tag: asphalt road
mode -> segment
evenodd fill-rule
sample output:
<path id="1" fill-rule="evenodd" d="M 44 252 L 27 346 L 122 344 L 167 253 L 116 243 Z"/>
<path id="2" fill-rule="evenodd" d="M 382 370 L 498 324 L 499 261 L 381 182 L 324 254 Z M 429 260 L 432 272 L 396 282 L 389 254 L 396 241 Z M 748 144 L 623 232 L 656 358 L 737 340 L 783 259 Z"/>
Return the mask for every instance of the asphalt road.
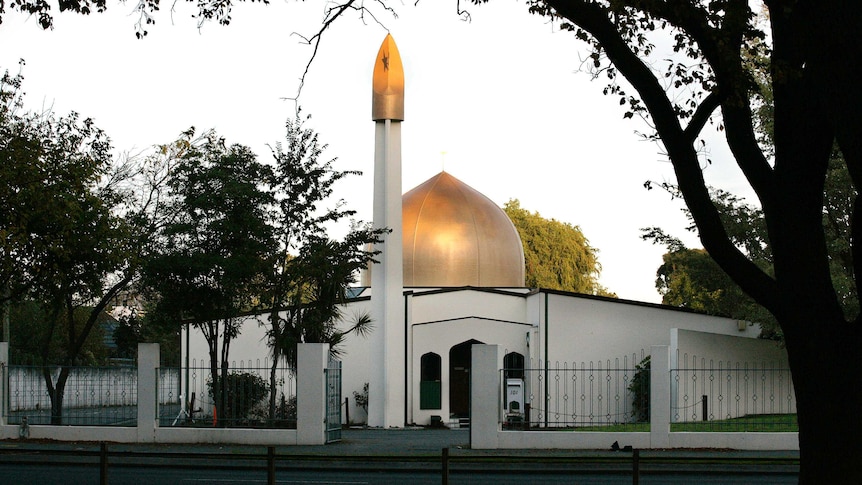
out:
<path id="1" fill-rule="evenodd" d="M 250 485 L 267 483 L 267 472 L 236 469 L 212 469 L 205 466 L 195 469 L 155 465 L 147 468 L 114 467 L 110 469 L 107 478 L 110 485 L 169 484 L 186 484 Z M 411 485 L 441 484 L 441 471 L 396 470 L 277 470 L 275 480 L 276 484 L 294 484 L 373 485 L 407 483 Z M 451 471 L 449 484 L 483 484 L 506 485 L 543 484 L 633 484 L 632 475 L 622 473 L 578 471 L 570 472 L 561 471 L 549 472 L 538 470 L 500 473 L 492 470 Z M 2 464 L 0 468 L 3 483 L 35 485 L 48 484 L 100 484 L 98 467 Z M 736 473 L 667 471 L 641 474 L 639 484 L 793 484 L 797 482 L 797 476 L 785 475 Z"/>
<path id="2" fill-rule="evenodd" d="M 345 430 L 341 442 L 323 446 L 274 447 L 275 484 L 439 484 L 442 480 L 442 451 L 445 447 L 449 456 L 449 484 L 488 483 L 496 485 L 570 483 L 633 484 L 633 453 L 604 450 L 471 450 L 467 430 L 389 430 Z M 259 446 L 204 445 L 107 444 L 107 484 L 267 484 L 267 448 Z M 749 452 L 722 450 L 644 450 L 640 452 L 639 484 L 668 484 L 737 483 L 782 484 L 797 483 L 798 452 Z M 0 442 L 0 484 L 100 484 L 100 445 L 96 443 L 41 442 L 11 440 Z"/>

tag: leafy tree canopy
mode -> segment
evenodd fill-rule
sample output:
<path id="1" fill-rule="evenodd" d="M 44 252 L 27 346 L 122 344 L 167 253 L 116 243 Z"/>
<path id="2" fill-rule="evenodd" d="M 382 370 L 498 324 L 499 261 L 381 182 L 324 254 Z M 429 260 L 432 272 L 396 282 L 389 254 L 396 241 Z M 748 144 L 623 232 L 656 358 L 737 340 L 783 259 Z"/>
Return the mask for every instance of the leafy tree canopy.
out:
<path id="1" fill-rule="evenodd" d="M 75 310 L 73 324 L 76 328 L 70 332 L 67 328 L 69 323 L 63 314 L 54 325 L 43 303 L 30 299 L 13 303 L 10 308 L 11 338 L 9 350 L 11 363 L 18 365 L 41 365 L 45 362 L 54 363 L 61 363 L 69 347 L 68 336 L 79 334 L 89 316 L 90 308 L 84 307 Z M 94 328 L 89 332 L 75 361 L 75 365 L 105 365 L 111 356 L 108 349 L 104 343 L 106 322 L 110 317 L 105 313 L 101 313 Z M 47 359 L 43 360 L 46 354 L 44 346 L 47 341 Z"/>
<path id="2" fill-rule="evenodd" d="M 358 270 L 366 266 L 377 253 L 366 251 L 366 247 L 378 241 L 385 230 L 374 230 L 354 220 L 350 231 L 342 241 L 331 240 L 326 234 L 326 224 L 354 217 L 355 211 L 348 208 L 343 200 L 331 200 L 336 182 L 360 172 L 336 170 L 334 166 L 335 159 L 322 159 L 326 146 L 320 142 L 318 134 L 304 125 L 302 118 L 287 121 L 285 143 L 277 143 L 272 152 L 274 163 L 273 189 L 276 201 L 273 212 L 276 242 L 274 262 L 267 276 L 268 283 L 265 298 L 271 309 L 267 326 L 274 364 L 283 358 L 291 365 L 295 365 L 297 342 L 328 342 L 336 352 L 345 330 L 335 328 L 341 317 L 339 306 L 345 300 L 347 288 L 353 281 Z M 371 323 L 367 316 L 357 316 L 357 325 L 348 331 L 365 332 Z"/>
<path id="3" fill-rule="evenodd" d="M 679 239 L 656 227 L 642 229 L 643 239 L 667 246 L 668 252 L 663 257 L 663 263 L 657 271 L 656 287 L 662 296 L 662 303 L 760 323 L 767 338 L 783 338 L 782 332 L 774 316 L 744 292 L 704 250 L 686 248 Z M 846 318 L 852 320 L 859 315 L 860 308 L 855 283 L 850 234 L 853 201 L 855 194 L 846 165 L 839 152 L 833 151 L 826 178 L 826 189 L 823 214 L 823 228 L 828 246 L 830 271 L 835 289 Z M 729 235 L 739 248 L 768 273 L 773 273 L 772 257 L 767 230 L 762 210 L 749 204 L 744 200 L 724 191 L 712 189 L 711 194 Z M 679 197 L 677 187 L 665 184 L 664 188 Z M 693 222 L 688 229 L 696 233 L 697 229 Z M 687 217 L 692 220 L 690 212 L 685 210 Z"/>
<path id="4" fill-rule="evenodd" d="M 538 212 L 531 212 L 521 207 L 518 199 L 511 199 L 504 205 L 503 209 L 512 221 L 519 233 L 524 248 L 526 277 L 526 286 L 606 296 L 615 296 L 597 282 L 602 269 L 597 256 L 598 250 L 592 247 L 578 226 L 552 219 L 543 218 Z"/>
<path id="5" fill-rule="evenodd" d="M 129 164 L 114 162 L 108 137 L 89 119 L 81 119 L 75 112 L 59 118 L 52 113 L 21 113 L 21 76 L 10 76 L 7 71 L 0 80 L 0 201 L 0 285 L 4 303 L 15 303 L 15 309 L 33 324 L 27 334 L 37 342 L 38 356 L 52 403 L 52 423 L 61 425 L 63 393 L 71 366 L 93 361 L 98 357 L 87 352 L 112 297 L 128 285 L 135 276 L 149 232 L 141 230 L 143 209 L 126 184 L 134 172 Z M 56 376 L 48 366 L 62 366 Z"/>

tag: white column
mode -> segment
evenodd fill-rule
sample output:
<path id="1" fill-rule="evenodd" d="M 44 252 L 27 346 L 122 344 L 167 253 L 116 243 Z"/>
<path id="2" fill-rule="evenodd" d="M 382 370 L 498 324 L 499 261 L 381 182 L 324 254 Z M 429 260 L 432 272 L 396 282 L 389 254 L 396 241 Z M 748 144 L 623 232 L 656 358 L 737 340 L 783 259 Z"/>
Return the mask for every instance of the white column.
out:
<path id="1" fill-rule="evenodd" d="M 157 414 L 158 398 L 157 394 L 158 384 L 157 370 L 160 365 L 160 346 L 156 343 L 138 343 L 137 391 L 137 442 L 155 442 L 155 430 L 157 426 Z"/>
<path id="2" fill-rule="evenodd" d="M 414 362 L 418 362 L 414 359 L 413 348 L 413 336 L 410 324 L 413 320 L 412 314 L 413 304 L 413 291 L 405 292 L 402 298 L 403 312 L 405 321 L 403 326 L 406 344 L 404 352 L 405 352 L 406 374 L 405 396 L 406 410 L 405 423 L 415 423 L 415 410 L 419 407 L 418 403 L 419 391 L 419 379 L 414 379 L 419 376 L 421 370 L 419 366 L 414 370 Z"/>
<path id="3" fill-rule="evenodd" d="M 383 120 L 375 122 L 374 219 L 373 223 L 376 228 L 388 227 L 392 231 L 383 237 L 383 244 L 376 247 L 383 252 L 375 258 L 380 262 L 372 269 L 372 315 L 374 328 L 372 336 L 372 365 L 369 389 L 368 425 L 378 427 L 400 427 L 404 425 L 405 387 L 405 337 L 403 304 L 401 162 L 401 121 Z"/>
<path id="4" fill-rule="evenodd" d="M 472 346 L 472 350 L 470 382 L 470 446 L 474 449 L 498 449 L 499 418 L 501 405 L 500 400 L 502 395 L 500 373 L 501 363 L 497 345 L 481 345 L 477 344 Z"/>
<path id="5" fill-rule="evenodd" d="M 325 370 L 328 364 L 329 352 L 329 345 L 318 343 L 306 343 L 297 345 L 297 445 L 321 445 L 326 443 L 326 385 Z"/>
<path id="6" fill-rule="evenodd" d="M 669 372 L 670 354 L 668 346 L 651 346 L 650 397 L 650 436 L 651 448 L 670 448 L 670 386 L 671 380 Z"/>

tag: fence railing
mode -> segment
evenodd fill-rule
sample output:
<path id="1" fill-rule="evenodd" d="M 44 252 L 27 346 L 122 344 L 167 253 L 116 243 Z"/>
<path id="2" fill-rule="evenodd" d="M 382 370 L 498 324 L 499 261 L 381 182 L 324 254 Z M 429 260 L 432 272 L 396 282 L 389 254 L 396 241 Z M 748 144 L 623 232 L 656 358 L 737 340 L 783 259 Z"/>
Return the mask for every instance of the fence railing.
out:
<path id="1" fill-rule="evenodd" d="M 299 397 L 295 420 L 296 429 L 260 429 L 247 417 L 240 418 L 246 424 L 236 424 L 230 431 L 212 426 L 212 422 L 201 427 L 178 426 L 186 423 L 182 414 L 186 390 L 192 388 L 190 379 L 183 379 L 182 375 L 191 370 L 159 368 L 159 344 L 139 343 L 135 379 L 118 386 L 135 398 L 110 407 L 108 398 L 116 392 L 102 392 L 96 384 L 83 393 L 80 386 L 70 384 L 70 397 L 76 394 L 71 389 L 79 388 L 78 395 L 89 395 L 93 398 L 85 403 L 79 402 L 92 417 L 84 421 L 79 419 L 76 424 L 90 424 L 82 426 L 66 426 L 68 419 L 60 425 L 49 423 L 22 421 L 23 417 L 43 409 L 42 403 L 34 398 L 29 405 L 19 405 L 30 392 L 41 395 L 32 379 L 27 386 L 10 383 L 10 369 L 8 363 L 8 343 L 0 341 L 0 439 L 23 438 L 68 441 L 108 441 L 120 443 L 150 442 L 155 443 L 234 443 L 278 445 L 321 445 L 326 442 L 324 393 L 327 385 L 322 377 L 330 351 L 328 344 L 298 344 L 297 373 L 310 378 L 297 381 L 285 375 L 276 387 L 292 389 L 285 392 L 285 401 L 295 394 Z M 111 416 L 113 407 L 124 409 L 123 417 L 118 419 Z M 206 372 L 200 372 L 201 386 L 206 389 Z M 71 407 L 75 399 L 68 397 L 63 406 Z M 234 370 L 248 369 L 238 365 Z M 16 403 L 13 412 L 9 402 Z M 11 386 L 17 396 L 13 400 Z M 231 410 L 219 409 L 231 415 Z M 217 425 L 229 424 L 218 420 Z M 163 425 L 170 418 L 171 424 Z M 237 395 L 243 395 L 243 391 L 237 391 Z"/>
<path id="2" fill-rule="evenodd" d="M 563 363 L 526 369 L 501 369 L 500 376 L 502 390 L 500 420 L 504 429 L 649 431 L 651 392 L 650 358 L 643 353 L 616 359 L 576 363 Z M 699 359 L 684 354 L 677 357 L 678 369 L 671 369 L 666 378 L 670 380 L 670 432 L 703 431 L 792 432 L 797 430 L 795 395 L 789 369 L 768 363 L 736 363 Z"/>
<path id="3" fill-rule="evenodd" d="M 537 366 L 527 369 L 504 369 L 500 371 L 501 387 L 504 393 L 500 420 L 505 429 L 578 429 L 614 426 L 624 429 L 629 425 L 649 422 L 649 368 L 642 369 L 637 366 L 646 358 L 643 351 L 639 354 L 633 354 L 613 359 L 576 363 L 558 363 Z M 644 389 L 639 388 L 645 381 L 648 386 Z"/>
<path id="4" fill-rule="evenodd" d="M 233 363 L 225 375 L 219 370 L 214 379 L 211 367 L 204 362 L 193 361 L 188 368 L 176 369 L 181 379 L 176 388 L 162 388 L 158 390 L 160 402 L 167 403 L 160 407 L 159 416 L 161 426 L 202 426 L 270 428 L 296 428 L 296 383 L 294 371 L 285 366 L 276 367 L 274 376 L 271 368 L 246 366 L 246 362 Z"/>
<path id="5" fill-rule="evenodd" d="M 128 367 L 67 367 L 68 375 L 62 387 L 62 394 L 57 386 L 60 375 L 63 369 L 59 367 L 27 366 L 7 366 L 8 398 L 5 417 L 8 424 L 19 424 L 25 419 L 30 424 L 91 425 L 100 426 L 135 426 L 137 417 L 137 369 Z M 48 379 L 54 388 L 54 396 L 47 385 Z M 61 403 L 58 407 L 55 402 Z"/>
<path id="6" fill-rule="evenodd" d="M 296 428 L 296 390 L 294 373 L 286 366 L 276 367 L 274 386 L 271 386 L 271 368 L 249 367 L 234 363 L 235 367 L 229 370 L 226 382 L 219 385 L 219 391 L 224 393 L 224 400 L 215 399 L 210 367 L 170 368 L 159 368 L 157 372 L 157 389 L 158 417 L 160 426 L 208 426 Z M 137 425 L 138 389 L 138 372 L 136 367 L 71 367 L 62 392 L 61 405 L 57 412 L 46 379 L 46 374 L 56 388 L 61 367 L 23 366 L 4 366 L 8 400 L 2 407 L 6 423 L 18 426 L 24 422 L 30 425 L 116 426 L 133 427 Z M 273 391 L 275 399 L 270 407 L 270 395 Z"/>
<path id="7" fill-rule="evenodd" d="M 769 363 L 738 363 L 700 359 L 684 354 L 678 360 L 679 368 L 670 370 L 671 388 L 671 415 L 672 431 L 761 431 L 776 432 L 797 430 L 795 394 L 789 369 Z"/>

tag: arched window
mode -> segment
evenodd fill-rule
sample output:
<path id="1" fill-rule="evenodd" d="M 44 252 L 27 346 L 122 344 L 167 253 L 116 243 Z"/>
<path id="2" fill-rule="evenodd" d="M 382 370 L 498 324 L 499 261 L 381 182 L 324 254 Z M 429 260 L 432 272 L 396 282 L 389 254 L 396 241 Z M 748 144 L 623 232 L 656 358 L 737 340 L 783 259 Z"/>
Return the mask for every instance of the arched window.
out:
<path id="1" fill-rule="evenodd" d="M 522 354 L 515 352 L 510 352 L 505 355 L 503 360 L 504 372 L 504 376 L 506 379 L 511 378 L 515 378 L 524 379 L 524 357 Z"/>
<path id="2" fill-rule="evenodd" d="M 420 363 L 420 409 L 441 409 L 441 358 L 438 354 L 429 352 L 421 356 Z"/>

